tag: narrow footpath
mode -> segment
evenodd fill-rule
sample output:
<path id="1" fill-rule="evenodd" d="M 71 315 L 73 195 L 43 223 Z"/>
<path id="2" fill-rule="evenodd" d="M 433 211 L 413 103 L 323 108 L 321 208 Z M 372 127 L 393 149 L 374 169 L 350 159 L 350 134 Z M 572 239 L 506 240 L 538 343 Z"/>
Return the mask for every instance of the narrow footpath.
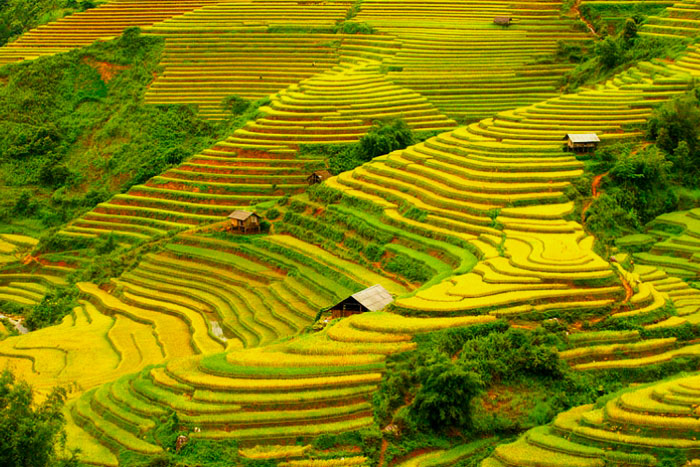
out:
<path id="1" fill-rule="evenodd" d="M 20 320 L 17 320 L 5 315 L 1 314 L 0 315 L 0 319 L 7 319 L 17 330 L 20 334 L 26 334 L 30 331 L 24 326 Z"/>
<path id="2" fill-rule="evenodd" d="M 582 210 L 581 217 L 581 224 L 584 225 L 585 215 L 587 211 L 590 207 L 595 199 L 597 199 L 600 195 L 599 188 L 603 178 L 610 172 L 605 172 L 605 173 L 594 176 L 591 186 L 591 190 L 592 196 L 585 204 Z"/>
<path id="3" fill-rule="evenodd" d="M 581 12 L 580 9 L 581 0 L 576 0 L 572 9 L 575 12 L 577 17 L 584 23 L 585 23 L 588 29 L 594 37 L 599 37 L 599 36 L 592 24 Z"/>

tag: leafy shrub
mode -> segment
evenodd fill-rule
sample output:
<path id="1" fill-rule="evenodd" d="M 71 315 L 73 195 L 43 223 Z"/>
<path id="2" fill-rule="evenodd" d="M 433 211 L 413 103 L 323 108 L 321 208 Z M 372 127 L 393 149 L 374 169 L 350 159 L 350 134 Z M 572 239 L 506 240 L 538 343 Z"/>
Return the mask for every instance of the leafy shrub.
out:
<path id="1" fill-rule="evenodd" d="M 411 416 L 415 419 L 418 426 L 429 427 L 436 431 L 441 431 L 452 427 L 470 429 L 472 425 L 471 406 L 468 402 L 482 390 L 484 384 L 479 374 L 453 362 L 445 354 L 434 354 L 424 367 L 419 369 L 418 378 L 421 384 L 410 410 Z"/>
<path id="2" fill-rule="evenodd" d="M 364 161 L 369 161 L 375 157 L 389 153 L 396 150 L 405 148 L 415 143 L 415 139 L 411 130 L 403 120 L 397 119 L 398 120 L 380 121 L 373 126 L 360 140 L 359 144 L 358 157 Z"/>
<path id="3" fill-rule="evenodd" d="M 405 255 L 401 254 L 395 254 L 385 261 L 383 266 L 387 271 L 395 273 L 413 282 L 425 282 L 432 278 L 434 274 L 434 271 L 423 263 Z"/>
<path id="4" fill-rule="evenodd" d="M 427 211 L 420 209 L 414 206 L 411 206 L 402 213 L 406 217 L 413 220 L 420 221 L 425 221 L 428 215 Z"/>
<path id="5" fill-rule="evenodd" d="M 656 142 L 656 144 L 668 154 L 669 159 L 673 162 L 674 174 L 679 181 L 687 186 L 696 187 L 700 166 L 700 147 L 698 143 L 700 135 L 700 92 L 697 88 L 692 92 L 672 99 L 657 108 L 652 115 L 647 124 L 647 136 Z"/>
<path id="6" fill-rule="evenodd" d="M 31 308 L 26 317 L 25 323 L 28 329 L 33 330 L 52 325 L 57 323 L 73 309 L 79 304 L 77 300 L 79 292 L 76 286 L 61 286 L 55 288 L 47 293 L 40 303 Z"/>
<path id="7" fill-rule="evenodd" d="M 384 248 L 376 243 L 370 243 L 365 247 L 364 252 L 365 257 L 371 262 L 375 262 L 380 260 L 384 253 Z"/>
<path id="8" fill-rule="evenodd" d="M 249 109 L 251 105 L 251 101 L 236 95 L 232 95 L 223 99 L 222 104 L 223 108 L 234 115 L 240 115 Z"/>
<path id="9" fill-rule="evenodd" d="M 588 227 L 604 245 L 611 245 L 614 238 L 639 231 L 643 225 L 662 213 L 675 210 L 679 200 L 671 183 L 672 165 L 655 145 L 642 149 L 634 149 L 627 147 L 618 147 L 620 152 L 614 155 L 614 160 L 610 162 L 609 175 L 603 179 L 605 181 L 603 193 L 593 201 L 586 213 L 586 222 Z"/>
<path id="10" fill-rule="evenodd" d="M 305 211 L 307 207 L 307 206 L 304 202 L 297 200 L 292 200 L 290 206 L 289 204 L 289 208 L 293 211 L 297 213 L 301 213 Z"/>
<path id="11" fill-rule="evenodd" d="M 321 156 L 328 159 L 330 171 L 335 175 L 352 169 L 378 156 L 383 155 L 395 150 L 402 149 L 417 142 L 416 136 L 404 121 L 399 119 L 377 121 L 357 143 L 349 145 L 301 145 L 299 154 Z M 421 136 L 428 136 L 433 133 L 427 133 Z"/>
<path id="12" fill-rule="evenodd" d="M 368 23 L 351 21 L 345 21 L 336 28 L 336 32 L 344 34 L 360 34 L 369 35 L 374 33 L 374 29 Z"/>
<path id="13" fill-rule="evenodd" d="M 41 403 L 35 402 L 32 388 L 25 382 L 17 381 L 9 371 L 5 370 L 0 376 L 0 428 L 3 434 L 0 438 L 0 465 L 23 467 L 44 467 L 55 466 L 60 467 L 77 466 L 76 459 L 58 460 L 64 453 L 60 450 L 65 447 L 66 437 L 64 430 L 65 420 L 62 410 L 66 399 L 66 391 L 62 388 L 54 388 L 48 396 Z"/>
<path id="14" fill-rule="evenodd" d="M 556 378 L 562 376 L 564 372 L 564 364 L 560 361 L 555 347 L 548 346 L 546 342 L 538 341 L 537 337 L 520 330 L 510 329 L 504 333 L 494 333 L 476 338 L 465 343 L 459 358 L 469 368 L 481 375 L 485 381 L 516 379 L 525 374 L 540 377 Z"/>

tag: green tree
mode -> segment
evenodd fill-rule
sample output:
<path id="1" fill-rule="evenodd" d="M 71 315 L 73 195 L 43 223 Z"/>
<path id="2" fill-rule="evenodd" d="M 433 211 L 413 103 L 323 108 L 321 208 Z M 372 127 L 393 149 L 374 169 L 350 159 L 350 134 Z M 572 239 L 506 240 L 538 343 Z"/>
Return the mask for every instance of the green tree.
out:
<path id="1" fill-rule="evenodd" d="M 661 148 L 670 153 L 675 150 L 680 141 L 685 141 L 688 145 L 691 154 L 697 150 L 700 128 L 700 109 L 698 105 L 698 99 L 693 92 L 670 100 L 655 110 L 647 125 L 647 136 L 656 141 Z"/>
<path id="2" fill-rule="evenodd" d="M 607 69 L 611 69 L 618 65 L 622 54 L 619 43 L 615 38 L 608 36 L 602 41 L 596 44 L 595 51 L 600 60 L 600 64 Z"/>
<path id="3" fill-rule="evenodd" d="M 624 29 L 623 27 L 622 37 L 624 41 L 627 45 L 631 44 L 638 36 L 638 29 L 637 22 L 632 18 L 628 18 L 625 22 Z"/>
<path id="4" fill-rule="evenodd" d="M 432 356 L 432 360 L 426 366 L 419 369 L 418 376 L 421 385 L 410 410 L 412 415 L 420 426 L 426 426 L 438 431 L 453 427 L 469 429 L 472 425 L 470 400 L 480 393 L 483 387 L 483 382 L 479 374 L 468 370 L 464 367 L 451 361 L 445 354 L 437 353 Z"/>
<path id="5" fill-rule="evenodd" d="M 35 405 L 33 390 L 26 382 L 16 381 L 12 373 L 6 370 L 0 376 L 0 465 L 18 467 L 39 467 L 77 465 L 76 461 L 59 461 L 59 448 L 64 448 L 66 439 L 64 429 L 65 421 L 62 410 L 66 397 L 66 391 L 62 388 L 55 388 L 43 402 Z"/>
<path id="6" fill-rule="evenodd" d="M 415 142 L 414 136 L 411 130 L 403 120 L 391 120 L 393 121 L 380 122 L 376 124 L 362 137 L 360 141 L 358 154 L 361 160 L 368 161 L 378 156 L 390 153 L 390 152 L 407 147 Z"/>
<path id="7" fill-rule="evenodd" d="M 34 306 L 29 313 L 26 318 L 25 324 L 31 331 L 57 323 L 73 309 L 77 304 L 77 297 L 78 293 L 77 288 L 73 287 L 57 287 L 46 295 L 41 302 Z"/>
<path id="8" fill-rule="evenodd" d="M 676 179 L 687 186 L 697 187 L 700 170 L 700 100 L 696 91 L 673 99 L 657 108 L 652 115 L 647 124 L 647 136 L 656 141 L 657 146 L 667 152 L 668 156 L 674 167 L 673 173 Z"/>

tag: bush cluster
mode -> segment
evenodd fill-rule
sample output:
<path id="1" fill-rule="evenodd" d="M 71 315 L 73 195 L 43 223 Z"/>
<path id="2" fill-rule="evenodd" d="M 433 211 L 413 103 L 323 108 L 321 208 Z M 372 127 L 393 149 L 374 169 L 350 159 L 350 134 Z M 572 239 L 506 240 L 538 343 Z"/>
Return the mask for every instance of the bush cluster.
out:
<path id="1" fill-rule="evenodd" d="M 300 154 L 317 155 L 322 156 L 329 160 L 330 171 L 336 175 L 342 172 L 351 170 L 376 157 L 396 150 L 405 148 L 417 142 L 416 137 L 406 123 L 402 119 L 378 120 L 357 143 L 349 145 L 307 145 L 300 147 Z"/>
<path id="2" fill-rule="evenodd" d="M 215 125 L 199 117 L 195 107 L 184 105 L 155 106 L 144 104 L 143 95 L 158 69 L 163 47 L 162 38 L 142 35 L 137 28 L 129 28 L 121 37 L 70 52 L 5 66 L 0 71 L 0 112 L 3 116 L 0 126 L 0 172 L 10 195 L 0 202 L 0 217 L 7 220 L 26 217 L 39 219 L 46 226 L 59 225 L 112 196 L 161 173 L 214 142 L 233 127 L 239 126 L 257 113 L 257 108 L 266 101 L 250 102 L 234 96 L 227 100 L 231 113 L 231 120 Z M 27 3 L 23 0 L 10 0 L 16 3 Z"/>

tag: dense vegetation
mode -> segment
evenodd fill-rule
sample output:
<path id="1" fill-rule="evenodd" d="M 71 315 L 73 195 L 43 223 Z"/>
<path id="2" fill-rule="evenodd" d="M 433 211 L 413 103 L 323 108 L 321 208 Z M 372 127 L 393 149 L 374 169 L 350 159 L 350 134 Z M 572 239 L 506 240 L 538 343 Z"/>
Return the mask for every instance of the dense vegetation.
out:
<path id="1" fill-rule="evenodd" d="M 142 95 L 158 70 L 164 41 L 130 28 L 119 39 L 72 52 L 0 68 L 0 170 L 5 198 L 0 202 L 2 231 L 49 229 L 33 252 L 49 262 L 70 263 L 65 286 L 51 286 L 33 306 L 2 305 L 5 312 L 24 315 L 30 331 L 56 324 L 73 311 L 64 324 L 29 335 L 67 337 L 78 324 L 109 344 L 95 354 L 116 359 L 105 386 L 91 382 L 68 409 L 93 442 L 122 465 L 165 467 L 274 466 L 277 461 L 244 457 L 245 442 L 216 441 L 246 430 L 268 442 L 279 429 L 313 428 L 327 417 L 345 424 L 365 416 L 367 423 L 338 435 L 313 433 L 284 438 L 322 461 L 364 455 L 371 465 L 395 465 L 420 450 L 468 446 L 458 465 L 475 467 L 493 448 L 573 407 L 593 402 L 602 405 L 627 384 L 651 381 L 696 368 L 700 357 L 693 350 L 699 326 L 684 321 L 668 296 L 643 295 L 638 283 L 626 298 L 616 269 L 581 247 L 582 230 L 557 214 L 567 197 L 551 186 L 542 192 L 527 190 L 581 166 L 515 120 L 499 127 L 491 120 L 423 145 L 410 163 L 379 157 L 422 141 L 431 134 L 414 132 L 403 119 L 380 119 L 353 145 L 300 144 L 299 159 L 325 159 L 335 175 L 376 160 L 345 192 L 322 183 L 298 198 L 280 197 L 256 204 L 285 239 L 205 231 L 180 235 L 165 231 L 127 243 L 111 232 L 92 238 L 55 235 L 58 227 L 99 203 L 174 166 L 256 116 L 261 104 L 232 95 L 222 102 L 231 119 L 216 124 L 199 117 L 194 106 L 145 106 Z M 644 130 L 646 140 L 604 145 L 585 164 L 585 173 L 566 193 L 580 208 L 572 217 L 596 236 L 598 250 L 607 259 L 617 237 L 640 231 L 660 214 L 696 205 L 700 155 L 700 92 L 696 89 L 657 107 L 645 127 L 617 127 L 613 115 L 592 123 L 615 131 Z M 62 441 L 64 391 L 55 389 L 45 402 L 32 406 L 32 390 L 6 372 L 0 379 L 1 428 L 0 465 L 55 465 Z M 599 82 L 641 60 L 674 55 L 680 44 L 637 34 L 644 20 L 641 13 L 590 47 L 562 45 L 559 56 L 578 63 L 561 84 L 568 89 Z M 290 146 L 243 143 L 241 153 L 210 151 L 223 158 L 197 175 L 213 180 L 213 199 L 244 200 L 251 185 L 276 172 L 286 174 L 295 160 L 269 157 L 291 154 Z M 384 313 L 380 323 L 333 320 L 327 327 L 311 321 L 315 311 L 388 271 L 382 278 L 402 279 L 394 312 L 412 314 L 398 300 L 427 297 L 438 312 L 414 309 L 415 317 Z M 600 361 L 588 355 L 584 338 L 581 361 L 562 358 L 587 331 L 606 335 L 586 343 L 601 353 Z M 568 249 L 589 261 L 583 271 L 550 257 Z M 372 34 L 370 23 L 339 22 L 334 30 L 348 34 Z M 471 313 L 479 324 L 440 328 L 435 322 Z M 583 371 L 575 364 L 612 363 L 618 358 L 631 366 L 622 369 Z M 52 362 L 68 367 L 76 349 L 50 348 Z M 240 178 L 224 164 L 259 164 L 260 171 Z M 196 204 L 199 184 L 181 205 L 206 213 L 216 205 Z M 140 357 L 141 367 L 118 374 L 128 350 Z M 657 356 L 680 349 L 689 353 L 633 366 L 636 357 Z M 214 323 L 235 327 L 230 348 L 216 333 Z M 513 220 L 513 206 L 543 214 L 542 219 Z M 315 136 L 302 125 L 292 125 L 295 145 Z M 269 124 L 276 117 L 272 111 L 268 122 L 254 123 L 279 139 L 289 135 Z M 479 241 L 490 261 L 479 261 L 467 244 Z M 524 149 L 506 141 L 516 135 L 530 138 Z M 552 167 L 526 164 L 554 154 Z M 560 303 L 547 286 L 572 294 Z M 76 281 L 105 285 L 78 292 Z M 305 29 L 277 27 L 273 33 L 301 33 Z M 611 318 L 608 313 L 632 311 L 633 317 Z M 503 306 L 487 303 L 489 294 L 498 300 L 507 295 Z M 460 292 L 474 302 L 460 309 Z M 596 198 L 591 191 L 594 175 L 600 183 Z M 674 466 L 681 455 L 663 452 Z M 9 276 L 23 270 L 14 260 Z M 427 283 L 441 288 L 411 290 Z M 344 414 L 345 402 L 359 406 Z M 523 193 L 508 190 L 514 180 Z M 352 380 L 344 388 L 334 378 Z M 359 13 L 358 2 L 346 19 Z M 272 341 L 276 347 L 254 349 Z M 152 356 L 141 352 L 150 343 Z M 603 96 L 594 104 L 605 109 Z"/>
<path id="2" fill-rule="evenodd" d="M 331 173 L 336 174 L 351 170 L 369 161 L 375 157 L 386 154 L 392 151 L 405 148 L 429 136 L 428 134 L 415 135 L 402 119 L 378 120 L 356 144 L 330 145 L 310 145 L 302 146 L 301 150 L 302 154 L 313 154 L 327 158 Z"/>
<path id="3" fill-rule="evenodd" d="M 647 142 L 619 144 L 607 146 L 598 150 L 594 159 L 588 162 L 589 174 L 602 176 L 599 197 L 594 200 L 585 214 L 586 224 L 602 244 L 611 245 L 615 238 L 642 231 L 645 225 L 661 214 L 681 209 L 689 209 L 698 205 L 698 163 L 700 156 L 698 145 L 698 134 L 700 126 L 700 90 L 696 89 L 668 101 L 657 108 L 646 125 Z M 590 196 L 591 175 L 580 180 L 578 196 Z"/>
<path id="4" fill-rule="evenodd" d="M 64 425 L 65 421 L 62 410 L 66 396 L 65 390 L 58 388 L 52 391 L 43 402 L 36 404 L 32 387 L 21 381 L 16 381 L 11 372 L 5 370 L 0 376 L 0 444 L 0 465 L 22 467 L 46 467 L 55 466 L 70 467 L 79 465 L 76 460 L 60 460 L 58 456 L 65 458 L 66 453 L 62 452 L 65 441 Z"/>
<path id="5" fill-rule="evenodd" d="M 567 92 L 573 91 L 583 85 L 600 82 L 628 67 L 640 61 L 660 57 L 673 57 L 683 50 L 684 46 L 682 42 L 674 39 L 646 36 L 639 36 L 638 29 L 645 18 L 641 14 L 628 18 L 618 33 L 609 35 L 605 34 L 601 39 L 586 47 L 560 42 L 557 54 L 559 59 L 571 61 L 577 63 L 576 67 L 563 76 L 563 89 Z"/>
<path id="6" fill-rule="evenodd" d="M 0 123 L 0 169 L 4 195 L 0 213 L 5 222 L 25 218 L 37 219 L 45 227 L 59 225 L 73 218 L 80 212 L 135 184 L 143 182 L 210 144 L 226 132 L 231 122 L 214 125 L 198 117 L 194 108 L 183 105 L 155 106 L 143 104 L 143 93 L 157 71 L 163 44 L 162 39 L 142 36 L 137 29 L 130 29 L 118 40 L 97 43 L 84 49 L 5 67 L 0 71 L 0 110 L 4 117 Z"/>

